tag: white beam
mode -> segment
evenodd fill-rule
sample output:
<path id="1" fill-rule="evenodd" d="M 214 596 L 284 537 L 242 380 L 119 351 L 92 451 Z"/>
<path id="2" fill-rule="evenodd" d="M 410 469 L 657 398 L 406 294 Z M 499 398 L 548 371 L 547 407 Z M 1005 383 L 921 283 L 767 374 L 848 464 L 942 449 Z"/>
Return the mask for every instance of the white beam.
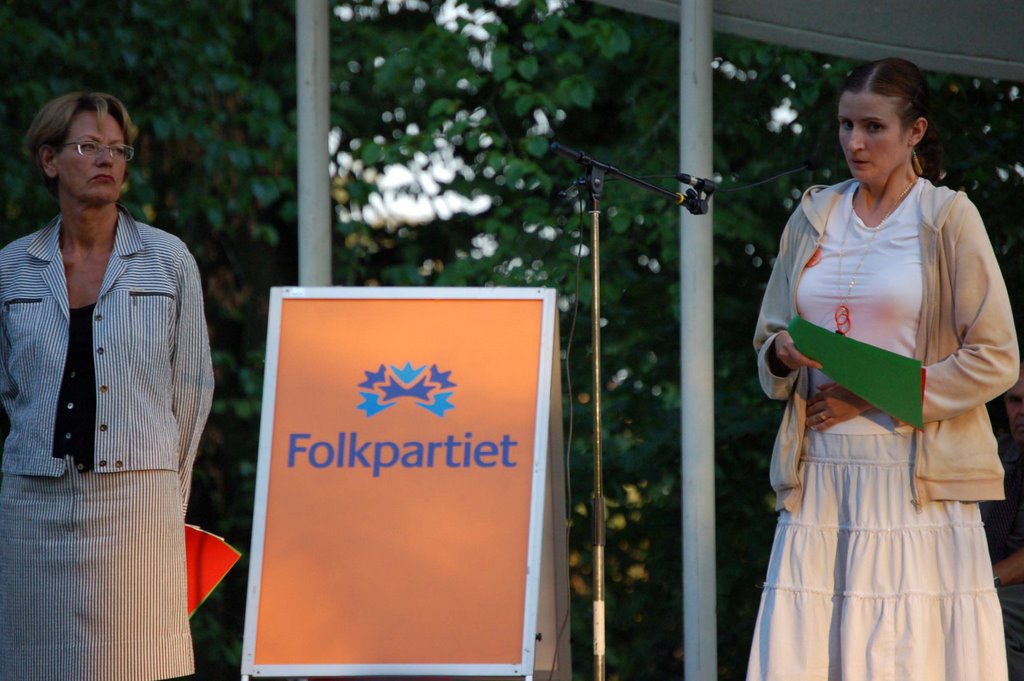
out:
<path id="1" fill-rule="evenodd" d="M 331 284 L 331 247 L 330 182 L 328 166 L 328 137 L 329 115 L 328 89 L 329 81 L 329 28 L 330 14 L 327 0 L 296 0 L 297 103 L 298 123 L 298 208 L 299 282 L 300 286 L 327 286 Z"/>
<path id="2" fill-rule="evenodd" d="M 696 216 L 681 208 L 680 260 L 681 378 L 681 412 L 682 442 L 681 463 L 684 656 L 686 681 L 714 681 L 717 677 L 716 549 L 714 445 L 713 298 L 712 211 Z M 710 179 L 712 172 L 712 0 L 680 0 L 680 146 L 681 172 Z"/>

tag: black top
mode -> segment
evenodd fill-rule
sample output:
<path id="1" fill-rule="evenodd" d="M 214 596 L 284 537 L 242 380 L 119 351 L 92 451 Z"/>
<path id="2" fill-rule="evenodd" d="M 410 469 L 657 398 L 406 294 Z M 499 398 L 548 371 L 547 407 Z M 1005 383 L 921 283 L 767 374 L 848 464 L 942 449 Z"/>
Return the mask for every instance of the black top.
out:
<path id="1" fill-rule="evenodd" d="M 1007 434 L 999 438 L 999 453 L 1004 469 L 1004 487 L 1005 499 L 996 501 L 981 501 L 980 510 L 989 547 L 990 558 L 993 564 L 1005 558 L 1021 548 L 1024 523 L 1024 468 L 1020 450 L 1011 435 Z"/>
<path id="2" fill-rule="evenodd" d="M 57 407 L 52 456 L 60 458 L 71 456 L 78 470 L 84 471 L 93 469 L 96 411 L 96 377 L 93 359 L 92 316 L 94 305 L 70 309 L 68 352 Z"/>

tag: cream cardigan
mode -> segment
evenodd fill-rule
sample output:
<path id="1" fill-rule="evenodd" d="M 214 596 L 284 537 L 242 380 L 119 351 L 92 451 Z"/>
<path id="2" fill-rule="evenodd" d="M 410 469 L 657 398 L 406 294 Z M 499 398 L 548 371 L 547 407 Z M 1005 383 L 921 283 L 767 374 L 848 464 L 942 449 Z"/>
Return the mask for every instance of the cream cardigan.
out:
<path id="1" fill-rule="evenodd" d="M 926 385 L 923 409 L 925 428 L 915 432 L 916 448 L 913 495 L 917 506 L 932 500 L 972 501 L 1003 498 L 1002 470 L 985 403 L 1011 388 L 1019 376 L 1018 347 L 1008 295 L 979 212 L 965 194 L 925 183 L 921 191 L 922 223 L 919 237 L 922 252 L 923 298 L 915 355 L 926 366 Z M 780 241 L 779 252 L 765 292 L 754 339 L 761 385 L 767 396 L 787 402 L 772 454 L 770 477 L 776 496 L 776 508 L 795 511 L 800 505 L 802 486 L 800 459 L 803 444 L 808 378 L 804 368 L 781 377 L 771 373 L 767 355 L 776 334 L 784 329 L 796 313 L 795 293 L 797 281 L 821 236 L 829 214 L 853 179 L 832 187 L 816 186 L 808 189 L 787 224 Z"/>

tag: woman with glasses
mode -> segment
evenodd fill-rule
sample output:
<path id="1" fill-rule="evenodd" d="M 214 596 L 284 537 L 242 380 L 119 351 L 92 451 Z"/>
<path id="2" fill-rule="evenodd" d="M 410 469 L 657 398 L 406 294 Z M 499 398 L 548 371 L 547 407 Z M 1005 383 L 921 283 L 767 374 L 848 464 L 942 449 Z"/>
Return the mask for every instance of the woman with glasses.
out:
<path id="1" fill-rule="evenodd" d="M 0 679 L 50 681 L 56 679 L 165 679 L 193 673 L 194 664 L 186 601 L 184 526 L 193 462 L 212 399 L 213 377 L 200 278 L 193 256 L 177 237 L 135 220 L 118 202 L 135 134 L 126 106 L 110 94 L 77 92 L 56 98 L 40 109 L 27 134 L 28 151 L 61 212 L 41 230 L 12 242 L 0 251 L 0 401 L 11 425 L 4 443 L 0 492 Z"/>

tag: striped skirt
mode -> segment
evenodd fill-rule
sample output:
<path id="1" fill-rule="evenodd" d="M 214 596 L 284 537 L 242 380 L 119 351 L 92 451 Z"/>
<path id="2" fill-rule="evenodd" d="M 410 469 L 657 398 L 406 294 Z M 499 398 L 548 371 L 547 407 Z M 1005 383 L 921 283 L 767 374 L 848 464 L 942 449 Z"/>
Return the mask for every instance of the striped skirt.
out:
<path id="1" fill-rule="evenodd" d="M 5 475 L 0 486 L 0 679 L 12 681 L 141 681 L 172 678 L 193 673 L 194 665 L 186 602 L 186 577 L 182 504 L 177 472 L 156 470 L 108 474 L 80 473 L 72 467 L 59 478 Z"/>
<path id="2" fill-rule="evenodd" d="M 910 502 L 915 439 L 909 432 L 878 435 L 843 435 L 808 431 L 802 460 L 804 487 L 803 502 L 796 513 L 781 512 L 754 634 L 747 681 L 1006 681 L 1007 669 L 1001 614 L 977 503 L 930 502 L 918 509 Z"/>

